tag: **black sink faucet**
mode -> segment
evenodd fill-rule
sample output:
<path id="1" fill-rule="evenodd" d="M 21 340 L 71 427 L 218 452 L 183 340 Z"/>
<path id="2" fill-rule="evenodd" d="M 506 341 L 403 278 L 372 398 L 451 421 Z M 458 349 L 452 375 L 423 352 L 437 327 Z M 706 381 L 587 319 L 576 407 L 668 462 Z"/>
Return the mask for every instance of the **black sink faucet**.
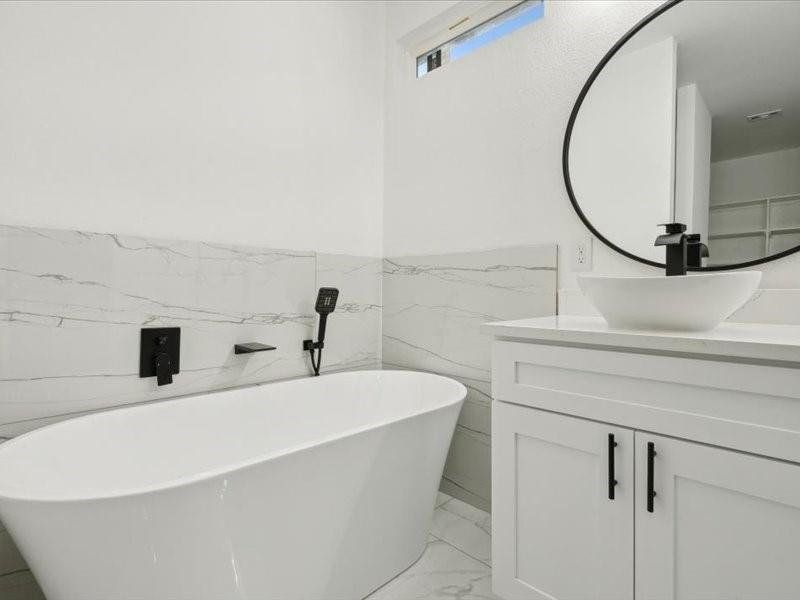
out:
<path id="1" fill-rule="evenodd" d="M 685 232 L 687 225 L 680 223 L 661 224 L 666 227 L 666 233 L 657 237 L 654 246 L 666 246 L 666 276 L 673 276 L 686 275 L 687 269 L 687 261 L 688 237 Z"/>
<path id="2" fill-rule="evenodd" d="M 702 243 L 700 234 L 690 234 L 686 236 L 687 238 L 687 263 L 688 267 L 702 267 L 702 258 L 709 257 L 709 252 L 706 244 Z"/>

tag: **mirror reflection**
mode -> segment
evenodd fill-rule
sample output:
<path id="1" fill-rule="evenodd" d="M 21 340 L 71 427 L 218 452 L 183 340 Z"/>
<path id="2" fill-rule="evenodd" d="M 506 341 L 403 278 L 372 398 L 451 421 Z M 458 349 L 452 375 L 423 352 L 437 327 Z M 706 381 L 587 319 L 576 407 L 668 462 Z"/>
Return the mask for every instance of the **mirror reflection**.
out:
<path id="1" fill-rule="evenodd" d="M 570 143 L 569 170 L 575 200 L 596 230 L 615 245 L 643 259 L 664 263 L 664 249 L 654 246 L 654 238 L 664 230 L 656 225 L 675 221 L 683 223 L 710 248 L 704 266 L 733 265 L 774 255 L 800 246 L 800 2 L 734 0 L 730 1 L 686 1 L 675 5 L 640 30 L 614 56 L 595 80 L 577 114 Z"/>

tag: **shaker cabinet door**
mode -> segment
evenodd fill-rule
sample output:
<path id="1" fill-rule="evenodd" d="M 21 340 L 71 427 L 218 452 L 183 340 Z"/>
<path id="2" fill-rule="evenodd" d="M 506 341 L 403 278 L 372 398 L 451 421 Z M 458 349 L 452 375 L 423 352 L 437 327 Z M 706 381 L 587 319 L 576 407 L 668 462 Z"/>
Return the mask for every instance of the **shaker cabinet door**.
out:
<path id="1" fill-rule="evenodd" d="M 796 600 L 800 593 L 800 466 L 784 462 L 636 431 L 636 504 L 635 508 L 636 554 L 636 600 L 684 599 L 729 600 L 734 598 L 760 600 Z"/>
<path id="2" fill-rule="evenodd" d="M 630 430 L 495 401 L 492 412 L 493 524 L 493 588 L 495 593 L 506 600 L 631 600 L 633 596 L 633 565 L 634 435 Z"/>

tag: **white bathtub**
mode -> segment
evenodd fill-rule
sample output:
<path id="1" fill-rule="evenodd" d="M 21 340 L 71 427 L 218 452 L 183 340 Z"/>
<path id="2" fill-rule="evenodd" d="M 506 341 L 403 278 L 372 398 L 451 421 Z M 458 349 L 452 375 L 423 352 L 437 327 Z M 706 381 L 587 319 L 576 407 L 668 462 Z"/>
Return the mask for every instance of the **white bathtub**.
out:
<path id="1" fill-rule="evenodd" d="M 370 371 L 332 375 L 209 394 L 95 414 L 46 427 L 0 445 L 0 516 L 50 600 L 290 600 L 360 599 L 413 563 L 424 549 L 438 485 L 454 426 L 466 391 L 460 383 L 438 376 L 412 372 Z"/>

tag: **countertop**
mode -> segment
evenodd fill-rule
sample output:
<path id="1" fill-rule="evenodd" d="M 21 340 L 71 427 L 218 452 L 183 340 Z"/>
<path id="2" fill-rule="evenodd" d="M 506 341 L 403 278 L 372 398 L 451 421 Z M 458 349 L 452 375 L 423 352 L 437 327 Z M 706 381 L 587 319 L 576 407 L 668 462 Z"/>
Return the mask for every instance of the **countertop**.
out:
<path id="1" fill-rule="evenodd" d="M 704 332 L 649 331 L 610 329 L 604 319 L 597 317 L 567 316 L 552 316 L 483 324 L 483 331 L 500 338 L 561 345 L 576 345 L 640 351 L 650 353 L 678 354 L 739 361 L 776 363 L 796 363 L 788 366 L 800 369 L 800 326 L 725 322 L 713 330 Z"/>

